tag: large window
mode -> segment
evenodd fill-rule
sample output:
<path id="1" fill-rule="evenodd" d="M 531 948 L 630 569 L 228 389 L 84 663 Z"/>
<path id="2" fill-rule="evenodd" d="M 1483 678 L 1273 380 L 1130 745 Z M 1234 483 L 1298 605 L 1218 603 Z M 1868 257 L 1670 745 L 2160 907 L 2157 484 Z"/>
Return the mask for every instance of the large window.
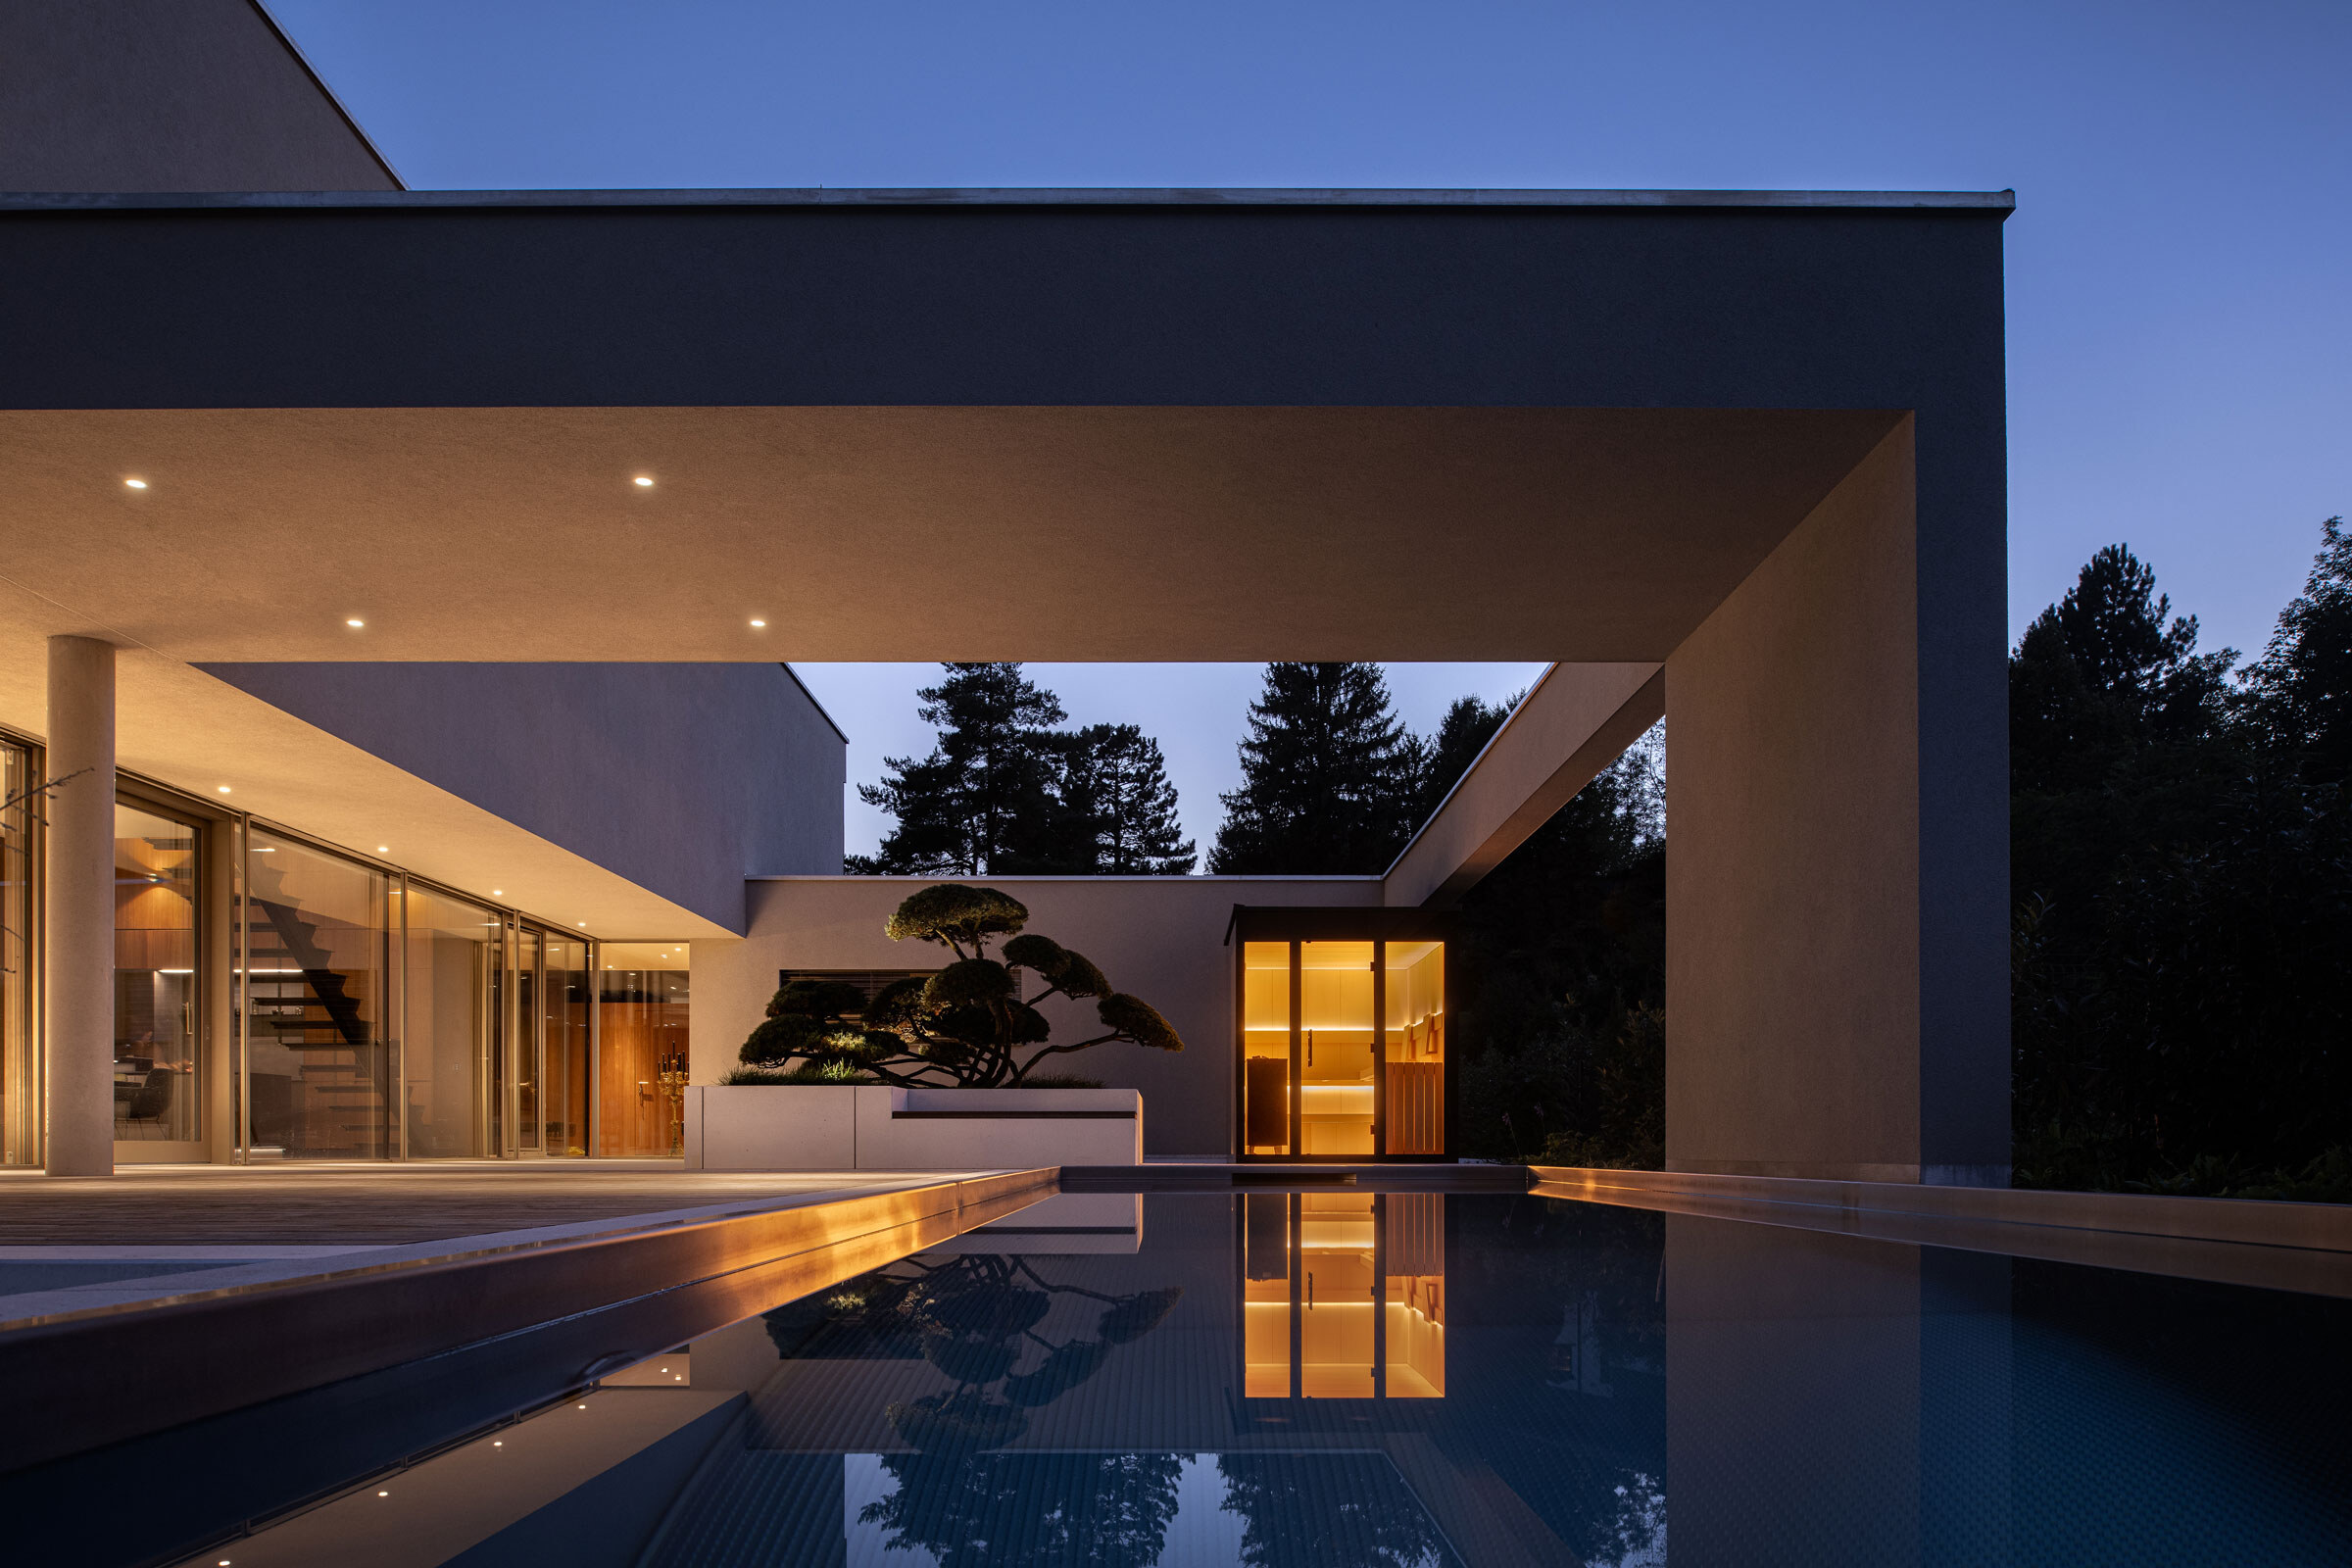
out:
<path id="1" fill-rule="evenodd" d="M 610 1156 L 668 1156 L 678 1152 L 682 1143 L 683 1094 L 687 1074 L 689 956 L 686 944 L 608 944 L 599 945 L 597 1042 L 599 1101 L 597 1153 Z"/>
<path id="2" fill-rule="evenodd" d="M 381 871 L 257 829 L 249 834 L 243 949 L 249 1146 L 256 1157 L 365 1159 L 397 1154 L 392 956 L 399 924 L 391 878 Z"/>
<path id="3" fill-rule="evenodd" d="M 33 1164 L 39 1162 L 39 1086 L 32 1029 L 32 884 L 31 880 L 35 771 L 30 751 L 0 739 L 0 1164 Z"/>
<path id="4" fill-rule="evenodd" d="M 589 1153 L 590 1058 L 590 1002 L 592 982 L 588 942 L 550 935 L 543 940 L 544 963 L 540 992 L 544 1152 L 551 1156 L 575 1157 Z"/>
<path id="5" fill-rule="evenodd" d="M 120 1141 L 190 1143 L 199 1137 L 201 1017 L 198 1010 L 198 825 L 128 801 L 119 801 L 115 810 L 115 1138 Z"/>
<path id="6" fill-rule="evenodd" d="M 504 920 L 488 907 L 411 884 L 406 894 L 406 1010 L 402 1041 L 410 1156 L 422 1158 L 489 1155 L 500 1152 L 502 1082 L 499 1020 L 504 999 Z"/>

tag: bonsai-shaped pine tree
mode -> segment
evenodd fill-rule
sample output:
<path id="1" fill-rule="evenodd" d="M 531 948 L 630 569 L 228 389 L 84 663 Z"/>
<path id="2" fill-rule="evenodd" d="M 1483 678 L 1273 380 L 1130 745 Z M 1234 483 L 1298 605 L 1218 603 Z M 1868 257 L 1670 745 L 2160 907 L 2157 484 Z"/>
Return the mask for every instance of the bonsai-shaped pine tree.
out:
<path id="1" fill-rule="evenodd" d="M 885 927 L 891 939 L 932 942 L 949 950 L 956 960 L 935 974 L 894 982 L 868 1004 L 857 988 L 842 982 L 800 980 L 781 988 L 739 1054 L 758 1081 L 833 1082 L 875 1081 L 908 1087 L 1019 1087 L 1045 1058 L 1120 1041 L 1166 1052 L 1182 1050 L 1182 1041 L 1157 1011 L 1137 997 L 1116 992 L 1094 962 L 1039 934 L 1023 934 L 1027 907 L 996 889 L 942 883 L 906 898 Z M 1052 1045 L 1050 1025 L 1036 1004 L 1055 996 L 1093 1003 L 1103 1033 Z M 1043 989 L 1024 997 L 1023 971 L 1045 983 Z M 989 956 L 989 944 L 1003 937 L 1001 957 Z"/>

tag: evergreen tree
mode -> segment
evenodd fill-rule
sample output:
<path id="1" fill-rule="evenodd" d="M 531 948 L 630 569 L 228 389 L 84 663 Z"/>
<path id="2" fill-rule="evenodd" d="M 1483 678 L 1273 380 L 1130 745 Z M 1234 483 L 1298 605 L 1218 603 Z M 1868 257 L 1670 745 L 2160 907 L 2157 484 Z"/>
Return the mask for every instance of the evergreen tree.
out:
<path id="1" fill-rule="evenodd" d="M 2263 657 L 2243 673 L 2250 697 L 2250 714 L 2272 750 L 2301 753 L 2304 774 L 2316 783 L 2352 783 L 2352 538 L 2339 515 L 2323 523 L 2323 545 L 2308 577 L 2305 592 L 2286 607 Z"/>
<path id="2" fill-rule="evenodd" d="M 1261 694 L 1250 711 L 1250 736 L 1241 744 L 1244 786 L 1220 797 L 1226 812 L 1208 867 L 1216 874 L 1374 874 L 1383 871 L 1416 827 L 1424 765 L 1422 750 L 1393 713 L 1380 666 L 1365 662 L 1268 663 Z"/>
<path id="3" fill-rule="evenodd" d="M 2094 778 L 2122 757 L 2153 744 L 2193 742 L 2212 733 L 2224 720 L 2226 682 L 2236 656 L 2230 649 L 2197 656 L 2195 616 L 2172 616 L 2169 597 L 2155 592 L 2153 570 L 2121 544 L 2097 551 L 2061 602 L 2045 610 L 2025 632 L 2011 665 L 2012 774 L 2020 788 L 2069 788 Z"/>
<path id="4" fill-rule="evenodd" d="M 2328 714 L 2345 711 L 2346 623 L 2352 620 L 2352 547 L 2331 522 L 2305 595 L 2287 608 L 2268 653 L 2234 699 L 2226 686 L 2233 653 L 2196 654 L 2194 617 L 2174 617 L 2149 569 L 2119 545 L 2095 555 L 2071 592 L 2031 625 L 2011 658 L 2014 1144 L 2019 1185 L 2171 1190 L 2334 1200 L 2352 1189 L 2352 1148 L 2340 1111 L 2352 1091 L 2352 827 L 2327 761 Z"/>
<path id="5" fill-rule="evenodd" d="M 1421 794 L 1416 809 L 1420 821 L 1427 821 L 1527 694 L 1524 690 L 1494 706 L 1473 695 L 1456 699 L 1445 714 L 1434 737 L 1427 744 Z"/>
<path id="6" fill-rule="evenodd" d="M 939 740 L 927 758 L 888 758 L 882 783 L 858 787 L 861 800 L 889 811 L 898 822 L 875 856 L 848 858 L 850 871 L 873 874 L 1001 874 L 1087 869 L 1070 863 L 1082 856 L 1058 791 L 1067 739 L 1053 729 L 1065 715 L 1055 696 L 1023 678 L 1018 662 L 943 663 L 944 679 L 918 692 L 920 717 L 940 730 Z"/>
<path id="7" fill-rule="evenodd" d="M 1175 789 L 1166 776 L 1160 746 L 1134 724 L 1097 724 L 1072 735 L 1066 750 L 1062 786 L 1063 807 L 1083 827 L 1092 852 L 1086 869 L 1099 874 L 1183 875 L 1192 871 L 1198 858 L 1195 843 L 1182 836 Z"/>

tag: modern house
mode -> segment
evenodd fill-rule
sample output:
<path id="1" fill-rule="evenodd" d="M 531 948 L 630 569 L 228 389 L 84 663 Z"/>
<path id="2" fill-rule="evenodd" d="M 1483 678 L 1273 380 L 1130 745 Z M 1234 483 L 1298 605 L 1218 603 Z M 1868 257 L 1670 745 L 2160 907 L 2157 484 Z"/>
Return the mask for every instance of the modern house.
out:
<path id="1" fill-rule="evenodd" d="M 1367 878 L 996 879 L 1185 1036 L 1183 1054 L 1103 1050 L 1086 1069 L 1144 1093 L 1152 1153 L 1284 1158 L 1432 1158 L 1447 1153 L 1443 910 L 1662 714 L 1671 720 L 1667 1159 L 1679 1170 L 2005 1185 L 2009 1161 L 2002 194 L 1448 191 L 410 191 L 251 0 L 101 3 L 12 19 L 0 74 L 0 390 L 1 1160 L 86 1175 L 131 1160 L 659 1157 L 673 1149 L 680 1088 L 724 1073 L 782 974 L 930 968 L 881 928 L 909 882 L 842 876 L 844 738 L 790 671 L 790 660 L 1545 660 L 1553 666 L 1393 867 Z"/>

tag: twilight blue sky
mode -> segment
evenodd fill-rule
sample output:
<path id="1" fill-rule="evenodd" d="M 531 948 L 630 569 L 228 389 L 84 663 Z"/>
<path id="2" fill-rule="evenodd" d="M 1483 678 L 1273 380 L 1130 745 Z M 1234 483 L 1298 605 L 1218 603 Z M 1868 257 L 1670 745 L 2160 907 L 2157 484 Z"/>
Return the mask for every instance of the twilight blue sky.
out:
<path id="1" fill-rule="evenodd" d="M 1308 3 L 1059 4 L 874 0 L 829 5 L 706 0 L 270 0 L 272 10 L 413 187 L 1057 185 L 2016 188 L 2020 208 L 2008 225 L 2012 633 L 2060 591 L 2098 545 L 2129 541 L 2216 643 L 2255 652 L 2307 570 L 2322 517 L 2352 510 L 2352 4 L 2331 0 L 2218 4 L 1815 0 L 1811 3 Z M 1082 721 L 1132 717 L 1162 737 L 1194 833 L 1211 836 L 1255 671 L 1244 667 L 1037 668 Z M 926 670 L 816 664 L 806 675 L 853 737 L 853 777 L 873 777 L 881 754 L 920 746 L 909 695 Z M 1399 666 L 1392 672 L 1407 721 L 1425 729 L 1458 690 L 1497 696 L 1525 682 L 1525 666 Z M 852 848 L 871 845 L 878 822 L 854 808 Z"/>

